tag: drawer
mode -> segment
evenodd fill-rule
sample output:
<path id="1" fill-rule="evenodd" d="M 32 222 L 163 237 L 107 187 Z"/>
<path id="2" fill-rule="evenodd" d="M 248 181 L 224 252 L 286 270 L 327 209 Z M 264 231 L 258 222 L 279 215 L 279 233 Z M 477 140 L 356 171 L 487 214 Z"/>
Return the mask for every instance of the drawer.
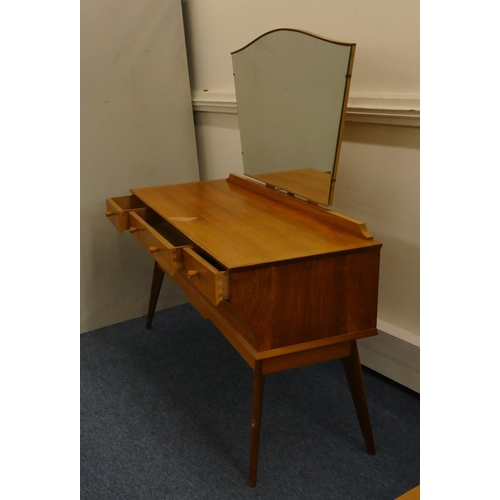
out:
<path id="1" fill-rule="evenodd" d="M 187 275 L 192 286 L 202 293 L 209 301 L 216 305 L 222 301 L 229 298 L 229 275 L 228 271 L 218 269 L 208 261 L 197 253 L 191 248 L 182 248 L 184 269 L 181 272 Z"/>
<path id="2" fill-rule="evenodd" d="M 130 224 L 129 229 L 134 238 L 149 252 L 167 274 L 171 276 L 183 268 L 183 256 L 182 249 L 192 244 L 183 234 L 158 215 L 150 211 L 144 213 L 134 212 L 129 212 Z"/>
<path id="3" fill-rule="evenodd" d="M 119 232 L 123 232 L 124 230 L 129 229 L 130 220 L 129 215 L 131 212 L 146 213 L 146 208 L 142 201 L 138 199 L 134 194 L 129 196 L 125 196 L 105 199 L 107 208 L 106 215 L 112 224 L 117 228 Z"/>

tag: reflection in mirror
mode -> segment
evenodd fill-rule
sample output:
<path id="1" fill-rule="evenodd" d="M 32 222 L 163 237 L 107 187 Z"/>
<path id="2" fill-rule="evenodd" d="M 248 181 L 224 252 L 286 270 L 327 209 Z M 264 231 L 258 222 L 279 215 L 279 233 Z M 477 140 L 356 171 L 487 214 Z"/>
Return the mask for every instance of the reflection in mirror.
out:
<path id="1" fill-rule="evenodd" d="M 355 44 L 337 42 L 298 30 L 280 29 L 266 33 L 241 49 L 232 53 L 232 57 L 244 169 L 245 174 L 315 203 L 330 205 L 333 199 L 333 193 L 355 48 Z"/>

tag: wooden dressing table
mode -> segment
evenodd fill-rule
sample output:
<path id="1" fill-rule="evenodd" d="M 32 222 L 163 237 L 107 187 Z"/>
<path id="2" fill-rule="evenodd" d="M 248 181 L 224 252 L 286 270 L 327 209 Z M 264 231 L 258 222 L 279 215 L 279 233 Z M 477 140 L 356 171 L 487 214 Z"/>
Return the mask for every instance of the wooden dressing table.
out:
<path id="1" fill-rule="evenodd" d="M 380 244 L 373 239 L 362 222 L 331 211 L 322 205 L 331 203 L 355 45 L 334 42 L 294 30 L 273 30 L 235 53 L 234 62 L 241 83 L 236 85 L 242 138 L 245 132 L 246 169 L 250 165 L 249 177 L 231 174 L 228 179 L 132 189 L 131 195 L 107 199 L 107 217 L 120 232 L 128 230 L 155 260 L 147 327 L 151 325 L 164 273 L 180 286 L 193 306 L 215 325 L 254 371 L 249 477 L 249 486 L 256 485 L 260 427 L 265 376 L 272 373 L 335 359 L 342 360 L 368 453 L 375 454 L 375 449 L 356 341 L 376 334 Z M 285 117 L 283 128 L 296 133 L 295 138 L 279 137 L 284 144 L 298 145 L 297 152 L 284 160 L 279 157 L 287 148 L 272 151 L 274 144 L 261 134 L 266 111 L 279 97 L 274 88 L 286 88 L 285 99 L 278 112 L 271 110 L 273 121 Z M 309 129 L 298 114 L 299 128 L 294 131 L 287 111 L 310 114 L 308 106 L 298 102 L 315 94 L 318 88 L 331 106 L 321 119 L 321 135 L 312 130 L 311 138 L 303 140 Z M 270 146 L 268 157 L 276 164 L 291 165 L 307 144 L 311 148 L 307 163 L 327 161 L 332 169 L 302 167 L 300 157 L 293 168 L 278 172 L 267 170 L 260 173 L 262 148 Z M 249 67 L 249 79 L 259 78 L 258 65 L 263 59 L 265 64 L 258 85 L 246 85 L 243 76 Z M 252 96 L 253 89 L 272 90 L 270 95 Z M 275 61 L 266 58 L 280 53 L 279 72 L 275 72 Z M 304 79 L 311 75 L 314 93 L 310 92 Z M 330 95 L 332 77 L 338 82 Z M 315 106 L 314 118 L 324 111 Z M 284 73 L 285 83 L 275 80 Z M 270 104 L 257 109 L 260 101 Z M 336 108 L 338 113 L 332 122 L 331 117 Z M 332 149 L 332 137 L 338 138 Z M 315 60 L 316 51 L 322 58 Z"/>
<path id="2" fill-rule="evenodd" d="M 231 175 L 228 179 L 136 189 L 132 189 L 132 196 L 107 199 L 108 218 L 119 231 L 129 230 L 132 235 L 155 260 L 155 265 L 148 325 L 151 321 L 164 272 L 176 282 L 203 317 L 212 321 L 254 371 L 253 408 L 252 412 L 249 486 L 255 486 L 256 480 L 260 425 L 265 374 L 341 358 L 349 384 L 368 452 L 375 452 L 356 339 L 376 335 L 377 299 L 380 245 L 369 235 L 363 223 L 306 203 L 239 176 Z"/>

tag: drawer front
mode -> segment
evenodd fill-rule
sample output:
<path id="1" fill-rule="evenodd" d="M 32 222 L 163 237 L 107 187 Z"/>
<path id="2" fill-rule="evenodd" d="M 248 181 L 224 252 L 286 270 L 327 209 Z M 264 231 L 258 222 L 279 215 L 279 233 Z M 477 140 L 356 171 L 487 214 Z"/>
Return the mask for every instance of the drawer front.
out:
<path id="1" fill-rule="evenodd" d="M 209 301 L 216 305 L 222 301 L 229 298 L 229 273 L 226 271 L 221 271 L 217 269 L 199 255 L 191 248 L 182 248 L 184 268 L 182 272 L 186 274 L 189 279 L 192 286 L 202 293 Z"/>
<path id="2" fill-rule="evenodd" d="M 116 228 L 119 232 L 123 232 L 124 230 L 129 229 L 130 221 L 129 215 L 131 212 L 146 213 L 146 207 L 136 196 L 132 195 L 130 196 L 125 196 L 106 199 L 106 206 L 107 208 L 106 215 L 108 219 Z"/>
<path id="3" fill-rule="evenodd" d="M 183 255 L 182 251 L 185 246 L 176 246 L 169 241 L 157 231 L 137 213 L 131 211 L 130 216 L 130 231 L 133 236 L 153 257 L 164 271 L 171 276 L 183 268 Z"/>

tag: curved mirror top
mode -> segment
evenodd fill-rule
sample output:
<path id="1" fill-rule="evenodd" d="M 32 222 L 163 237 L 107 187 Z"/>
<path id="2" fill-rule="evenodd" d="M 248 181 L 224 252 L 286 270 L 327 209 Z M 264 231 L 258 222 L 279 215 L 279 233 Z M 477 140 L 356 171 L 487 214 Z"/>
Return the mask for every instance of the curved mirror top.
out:
<path id="1" fill-rule="evenodd" d="M 329 205 L 332 201 L 337 166 L 354 53 L 355 45 L 332 41 L 302 31 L 281 29 L 266 33 L 243 48 L 232 53 L 232 57 L 244 169 L 245 174 L 273 186 L 320 204 Z"/>

